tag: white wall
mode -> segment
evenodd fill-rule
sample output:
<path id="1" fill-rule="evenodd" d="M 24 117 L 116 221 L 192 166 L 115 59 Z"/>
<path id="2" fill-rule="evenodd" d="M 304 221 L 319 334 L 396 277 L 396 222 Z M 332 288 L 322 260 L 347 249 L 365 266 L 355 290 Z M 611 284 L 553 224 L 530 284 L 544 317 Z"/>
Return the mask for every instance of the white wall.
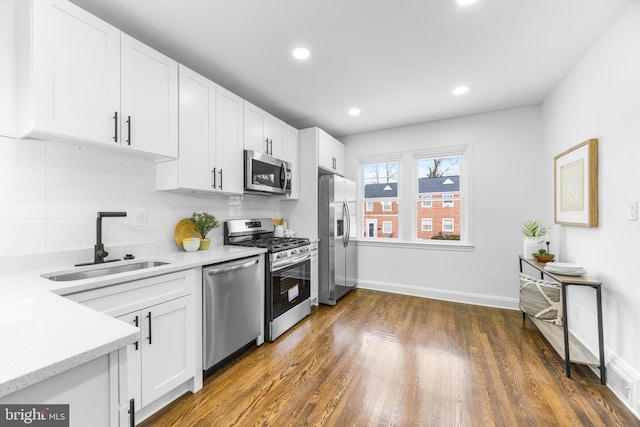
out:
<path id="1" fill-rule="evenodd" d="M 542 205 L 544 190 L 540 183 L 542 158 L 540 150 L 541 140 L 540 111 L 538 107 L 528 107 L 391 129 L 341 138 L 346 147 L 346 176 L 354 178 L 359 157 L 397 151 L 405 151 L 439 147 L 470 145 L 472 152 L 471 178 L 471 221 L 473 250 L 469 251 L 432 250 L 406 247 L 359 245 L 358 268 L 359 286 L 410 294 L 487 305 L 516 308 L 518 295 L 518 256 L 522 250 L 522 237 L 520 227 L 523 221 L 530 218 L 540 218 L 544 212 Z"/>
<path id="2" fill-rule="evenodd" d="M 640 293 L 637 264 L 640 259 L 640 222 L 627 221 L 627 202 L 640 200 L 640 1 L 635 1 L 546 99 L 542 107 L 543 121 L 544 185 L 546 192 L 543 202 L 547 219 L 553 219 L 553 157 L 570 147 L 590 138 L 599 138 L 599 226 L 595 228 L 563 227 L 563 252 L 565 260 L 584 264 L 589 272 L 604 282 L 603 291 L 606 358 L 630 366 L 634 376 L 640 374 Z M 593 292 L 572 290 L 570 297 L 569 317 L 571 329 L 593 349 L 597 349 L 594 331 L 595 314 Z M 636 411 L 640 410 L 640 401 L 635 401 Z"/>

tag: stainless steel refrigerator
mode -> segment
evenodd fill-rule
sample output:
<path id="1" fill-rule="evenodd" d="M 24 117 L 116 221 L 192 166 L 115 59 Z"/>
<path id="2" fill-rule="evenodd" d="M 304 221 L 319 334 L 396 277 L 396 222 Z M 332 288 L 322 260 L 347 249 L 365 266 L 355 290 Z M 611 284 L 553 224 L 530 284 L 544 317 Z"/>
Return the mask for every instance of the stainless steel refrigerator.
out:
<path id="1" fill-rule="evenodd" d="M 357 231 L 356 211 L 357 207 L 356 186 L 354 182 L 335 175 L 326 175 L 319 178 L 318 228 L 319 246 L 319 284 L 318 295 L 320 304 L 335 305 L 337 300 L 357 285 L 357 251 L 355 239 Z"/>

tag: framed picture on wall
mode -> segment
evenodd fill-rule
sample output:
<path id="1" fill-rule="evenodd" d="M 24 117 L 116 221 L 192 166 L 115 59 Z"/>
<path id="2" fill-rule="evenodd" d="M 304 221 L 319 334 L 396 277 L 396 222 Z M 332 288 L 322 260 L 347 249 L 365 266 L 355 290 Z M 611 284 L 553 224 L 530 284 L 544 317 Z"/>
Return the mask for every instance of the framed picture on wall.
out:
<path id="1" fill-rule="evenodd" d="M 588 227 L 598 227 L 598 139 L 589 139 L 565 151 L 554 158 L 554 219 L 557 224 Z"/>

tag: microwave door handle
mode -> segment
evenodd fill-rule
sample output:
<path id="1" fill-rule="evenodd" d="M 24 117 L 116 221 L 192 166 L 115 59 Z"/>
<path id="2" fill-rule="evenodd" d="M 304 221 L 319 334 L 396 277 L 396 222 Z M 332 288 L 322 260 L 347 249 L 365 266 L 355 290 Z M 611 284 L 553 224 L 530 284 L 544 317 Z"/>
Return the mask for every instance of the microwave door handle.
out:
<path id="1" fill-rule="evenodd" d="M 282 188 L 283 192 L 286 192 L 287 180 L 287 174 L 286 165 L 283 161 L 281 168 L 281 176 Z"/>

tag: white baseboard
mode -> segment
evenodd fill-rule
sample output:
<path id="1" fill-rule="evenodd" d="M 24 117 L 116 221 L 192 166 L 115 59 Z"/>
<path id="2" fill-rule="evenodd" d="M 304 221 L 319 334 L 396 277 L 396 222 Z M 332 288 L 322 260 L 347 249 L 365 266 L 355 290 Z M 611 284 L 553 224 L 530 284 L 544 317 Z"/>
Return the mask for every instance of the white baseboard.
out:
<path id="1" fill-rule="evenodd" d="M 368 289 L 433 299 L 484 306 L 516 310 L 519 310 L 519 302 L 517 298 L 509 298 L 472 293 L 445 290 L 441 289 L 422 287 L 411 285 L 395 283 L 364 280 L 358 280 L 358 288 Z"/>

